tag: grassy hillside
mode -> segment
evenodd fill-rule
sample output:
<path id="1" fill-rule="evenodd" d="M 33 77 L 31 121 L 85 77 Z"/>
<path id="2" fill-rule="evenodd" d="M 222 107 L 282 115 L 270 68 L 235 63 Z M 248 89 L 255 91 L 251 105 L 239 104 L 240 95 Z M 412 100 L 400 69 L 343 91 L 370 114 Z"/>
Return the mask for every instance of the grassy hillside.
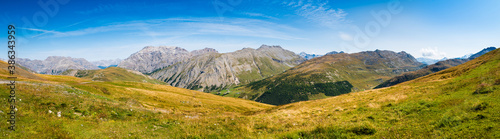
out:
<path id="1" fill-rule="evenodd" d="M 412 56 L 403 52 L 397 53 L 390 51 L 385 51 L 377 50 L 350 54 L 340 54 L 328 55 L 312 59 L 290 69 L 283 73 L 239 87 L 231 92 L 236 93 L 240 93 L 239 97 L 258 101 L 269 104 L 280 105 L 300 101 L 319 99 L 329 96 L 334 96 L 347 93 L 354 91 L 361 91 L 373 88 L 382 82 L 395 76 L 408 71 L 417 70 L 421 64 L 415 60 Z"/>
<path id="2" fill-rule="evenodd" d="M 294 53 L 284 49 L 279 46 L 272 46 L 262 45 L 259 49 L 246 48 L 234 52 L 226 53 L 220 53 L 212 52 L 194 56 L 184 61 L 175 63 L 169 66 L 155 71 L 150 74 L 152 77 L 176 87 L 187 88 L 187 89 L 203 91 L 207 92 L 218 91 L 242 84 L 247 84 L 254 81 L 259 80 L 281 73 L 286 70 L 303 62 L 305 59 Z"/>
<path id="3" fill-rule="evenodd" d="M 421 78 L 386 88 L 345 94 L 320 100 L 305 101 L 279 106 L 273 106 L 242 99 L 222 97 L 206 93 L 150 83 L 122 81 L 102 82 L 68 76 L 36 75 L 45 80 L 24 79 L 18 86 L 18 130 L 14 132 L 7 131 L 7 122 L 0 122 L 0 138 L 500 138 L 500 59 L 500 50 L 495 50 L 471 61 Z M 7 99 L 0 99 L 0 119 L 7 119 Z M 6 88 L 0 88 L 0 98 L 7 98 Z"/>
<path id="4" fill-rule="evenodd" d="M 246 132 L 232 132 L 243 129 L 238 124 L 247 119 L 243 118 L 238 118 L 247 112 L 265 109 L 272 106 L 247 100 L 222 97 L 206 93 L 157 84 L 114 80 L 106 82 L 68 76 L 37 75 L 44 80 L 34 80 L 21 78 L 17 85 L 17 117 L 18 130 L 14 133 L 7 130 L 8 125 L 5 121 L 0 123 L 0 127 L 6 127 L 0 129 L 0 138 L 96 138 L 116 138 L 120 137 L 143 138 L 159 137 L 172 138 L 181 138 L 201 136 L 240 136 Z M 0 99 L 1 119 L 7 119 L 8 103 L 6 99 Z M 1 87 L 0 92 L 0 98 L 8 98 L 8 92 L 6 87 Z M 0 63 L 3 67 L 6 63 Z"/>
<path id="5" fill-rule="evenodd" d="M 149 83 L 160 84 L 166 84 L 162 82 L 152 78 L 139 72 L 125 69 L 117 67 L 109 67 L 105 69 L 93 70 L 75 70 L 71 69 L 64 71 L 66 72 L 61 73 L 61 75 L 66 75 L 73 76 L 86 79 L 89 79 L 93 81 L 132 81 Z"/>
<path id="6" fill-rule="evenodd" d="M 440 61 L 436 63 L 425 67 L 416 71 L 407 72 L 397 76 L 385 81 L 382 83 L 376 86 L 375 89 L 378 88 L 387 87 L 392 86 L 397 84 L 415 79 L 421 77 L 452 67 L 462 64 L 468 61 L 468 59 L 448 59 L 450 60 Z"/>

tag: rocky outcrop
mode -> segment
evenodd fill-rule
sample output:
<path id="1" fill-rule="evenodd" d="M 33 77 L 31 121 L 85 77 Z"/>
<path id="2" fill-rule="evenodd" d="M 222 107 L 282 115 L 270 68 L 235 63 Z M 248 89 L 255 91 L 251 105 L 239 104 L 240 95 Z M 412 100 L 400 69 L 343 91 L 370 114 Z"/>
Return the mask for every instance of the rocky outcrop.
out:
<path id="1" fill-rule="evenodd" d="M 17 61 L 19 64 L 36 72 L 42 74 L 58 75 L 63 72 L 69 69 L 89 70 L 90 69 L 97 69 L 99 68 L 86 60 L 82 58 L 75 58 L 59 56 L 50 56 L 43 60 L 44 61 L 38 60 L 33 60 L 22 58 L 18 58 Z"/>

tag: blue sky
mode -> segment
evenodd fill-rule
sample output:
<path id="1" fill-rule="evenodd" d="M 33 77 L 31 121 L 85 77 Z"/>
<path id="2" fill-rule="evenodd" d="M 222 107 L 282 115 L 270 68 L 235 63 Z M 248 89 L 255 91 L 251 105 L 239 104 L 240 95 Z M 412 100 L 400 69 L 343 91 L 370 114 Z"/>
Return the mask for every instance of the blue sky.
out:
<path id="1" fill-rule="evenodd" d="M 245 47 L 256 48 L 263 44 L 272 45 L 280 45 L 284 48 L 298 53 L 303 51 L 307 53 L 323 54 L 332 51 L 356 52 L 379 49 L 397 51 L 405 51 L 416 57 L 425 57 L 439 59 L 445 57 L 458 57 L 479 51 L 488 46 L 500 47 L 500 7 L 500 1 L 496 0 L 471 1 L 467 0 L 374 0 L 370 1 L 360 0 L 293 0 L 289 1 L 267 0 L 170 0 L 166 1 L 154 0 L 133 1 L 129 0 L 97 0 L 93 1 L 73 0 L 17 0 L 15 1 L 2 1 L 0 19 L 6 30 L 8 24 L 15 24 L 17 28 L 17 56 L 22 58 L 43 59 L 49 56 L 68 56 L 90 60 L 114 59 L 118 58 L 123 59 L 147 46 L 178 46 L 191 51 L 207 47 L 216 49 L 220 52 L 231 52 Z"/>

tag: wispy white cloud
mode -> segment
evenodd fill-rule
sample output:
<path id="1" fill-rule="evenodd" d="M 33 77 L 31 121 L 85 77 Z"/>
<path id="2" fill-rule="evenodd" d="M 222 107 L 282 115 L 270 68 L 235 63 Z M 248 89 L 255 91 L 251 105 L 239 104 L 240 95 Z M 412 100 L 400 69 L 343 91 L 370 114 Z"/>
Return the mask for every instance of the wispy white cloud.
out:
<path id="1" fill-rule="evenodd" d="M 423 57 L 427 58 L 440 59 L 445 57 L 446 55 L 447 54 L 443 52 L 439 52 L 439 51 L 436 47 L 434 48 L 423 48 L 419 51 L 421 52 Z"/>
<path id="2" fill-rule="evenodd" d="M 169 19 L 160 19 L 140 21 L 133 21 L 97 27 L 93 27 L 77 30 L 63 32 L 38 29 L 30 29 L 28 30 L 44 32 L 34 37 L 61 37 L 80 36 L 99 33 L 118 31 L 124 31 L 136 35 L 145 35 L 153 37 L 169 36 L 198 35 L 220 35 L 243 36 L 252 37 L 269 38 L 286 40 L 303 39 L 299 37 L 295 37 L 287 32 L 292 31 L 297 31 L 298 29 L 285 25 L 278 24 L 266 21 L 254 19 L 229 19 L 224 22 L 220 22 L 217 20 L 210 18 L 195 18 L 191 19 L 175 18 L 171 18 Z"/>
<path id="3" fill-rule="evenodd" d="M 322 3 L 309 1 L 305 2 L 302 0 L 297 1 L 285 2 L 283 4 L 290 7 L 294 8 L 296 14 L 305 18 L 311 21 L 330 28 L 334 28 L 336 27 L 341 23 L 345 21 L 345 16 L 348 14 L 341 9 L 334 9 L 328 6 L 328 1 Z"/>

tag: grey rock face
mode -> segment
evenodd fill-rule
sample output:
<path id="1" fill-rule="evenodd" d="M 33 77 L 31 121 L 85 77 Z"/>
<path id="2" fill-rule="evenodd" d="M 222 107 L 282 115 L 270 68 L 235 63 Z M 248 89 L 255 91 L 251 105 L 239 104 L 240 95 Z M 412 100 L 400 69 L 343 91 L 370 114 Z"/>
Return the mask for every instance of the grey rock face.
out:
<path id="1" fill-rule="evenodd" d="M 29 60 L 31 59 L 18 58 L 17 61 L 19 64 L 36 72 L 42 74 L 58 75 L 63 72 L 69 69 L 89 70 L 90 69 L 97 69 L 99 68 L 86 60 L 82 58 L 76 58 L 57 56 L 49 56 L 49 57 L 44 60 L 45 61 L 37 60 Z"/>
<path id="2" fill-rule="evenodd" d="M 149 74 L 156 70 L 158 70 L 176 63 L 184 61 L 194 56 L 206 53 L 213 52 L 218 52 L 214 49 L 210 48 L 206 48 L 201 50 L 197 50 L 190 52 L 184 49 L 179 47 L 175 47 L 159 46 L 160 47 L 147 46 L 138 52 L 134 53 L 129 57 L 121 62 L 118 66 L 124 68 L 138 71 L 145 74 Z"/>
<path id="3" fill-rule="evenodd" d="M 221 89 L 225 87 L 242 83 L 249 83 L 249 82 L 275 75 L 303 62 L 305 59 L 290 51 L 284 49 L 279 46 L 271 46 L 263 45 L 257 49 L 247 48 L 229 53 L 218 53 L 215 51 L 208 51 L 202 54 L 195 55 L 184 62 L 177 63 L 151 74 L 152 77 L 168 83 L 173 86 L 191 89 L 207 91 Z"/>

